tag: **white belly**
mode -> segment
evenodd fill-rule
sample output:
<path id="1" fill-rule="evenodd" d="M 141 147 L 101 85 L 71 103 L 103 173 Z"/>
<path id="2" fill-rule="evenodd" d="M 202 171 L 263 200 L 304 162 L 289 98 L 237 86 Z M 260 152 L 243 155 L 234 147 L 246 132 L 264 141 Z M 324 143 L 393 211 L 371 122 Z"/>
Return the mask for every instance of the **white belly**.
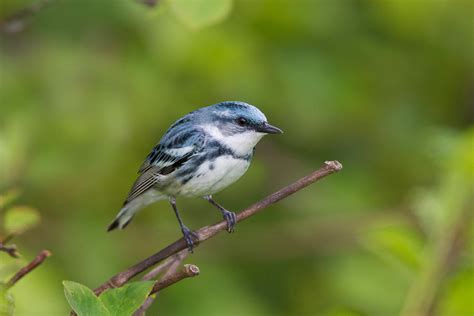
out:
<path id="1" fill-rule="evenodd" d="M 247 170 L 251 162 L 245 160 L 233 158 L 231 155 L 217 157 L 213 162 L 206 162 L 201 165 L 196 173 L 195 177 L 177 189 L 176 195 L 179 196 L 194 197 L 207 195 L 215 193 L 223 189 L 238 180 Z"/>

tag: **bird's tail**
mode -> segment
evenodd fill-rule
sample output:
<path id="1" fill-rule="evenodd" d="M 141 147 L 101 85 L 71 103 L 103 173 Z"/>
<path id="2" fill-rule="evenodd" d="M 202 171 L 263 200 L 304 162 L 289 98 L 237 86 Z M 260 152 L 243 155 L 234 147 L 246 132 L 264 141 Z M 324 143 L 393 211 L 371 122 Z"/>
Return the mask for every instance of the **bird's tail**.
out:
<path id="1" fill-rule="evenodd" d="M 131 221 L 138 210 L 137 208 L 133 208 L 127 204 L 119 211 L 119 212 L 112 223 L 108 226 L 107 231 L 111 231 L 117 228 L 122 229 L 126 227 Z"/>
<path id="2" fill-rule="evenodd" d="M 157 201 L 165 198 L 166 196 L 154 190 L 149 190 L 131 201 L 125 204 L 121 209 L 112 223 L 108 227 L 107 231 L 111 231 L 117 228 L 122 229 L 126 227 L 131 221 L 136 213 L 143 208 L 148 205 Z"/>

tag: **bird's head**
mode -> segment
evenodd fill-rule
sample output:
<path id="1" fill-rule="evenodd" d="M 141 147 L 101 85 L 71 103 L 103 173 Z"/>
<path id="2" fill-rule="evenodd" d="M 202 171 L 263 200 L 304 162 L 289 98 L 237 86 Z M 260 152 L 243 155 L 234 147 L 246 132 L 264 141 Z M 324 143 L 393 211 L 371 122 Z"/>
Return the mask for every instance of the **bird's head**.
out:
<path id="1" fill-rule="evenodd" d="M 233 149 L 238 153 L 245 154 L 254 149 L 253 148 L 264 135 L 269 134 L 276 134 L 283 133 L 282 130 L 269 124 L 265 115 L 256 107 L 243 102 L 233 101 L 226 101 L 204 108 L 206 119 L 203 126 L 212 136 L 221 141 Z"/>

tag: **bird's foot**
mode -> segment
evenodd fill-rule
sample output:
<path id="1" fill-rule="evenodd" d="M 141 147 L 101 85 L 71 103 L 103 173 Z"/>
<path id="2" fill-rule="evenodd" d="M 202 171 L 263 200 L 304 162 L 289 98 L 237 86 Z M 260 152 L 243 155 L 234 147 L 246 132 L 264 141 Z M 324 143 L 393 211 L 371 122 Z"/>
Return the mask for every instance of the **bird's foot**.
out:
<path id="1" fill-rule="evenodd" d="M 182 232 L 189 251 L 189 252 L 193 253 L 194 244 L 194 240 L 198 240 L 198 238 L 197 234 L 185 226 L 182 228 Z"/>
<path id="2" fill-rule="evenodd" d="M 237 218 L 236 213 L 230 211 L 224 210 L 223 211 L 223 216 L 227 223 L 227 231 L 230 233 L 232 233 L 237 222 Z"/>

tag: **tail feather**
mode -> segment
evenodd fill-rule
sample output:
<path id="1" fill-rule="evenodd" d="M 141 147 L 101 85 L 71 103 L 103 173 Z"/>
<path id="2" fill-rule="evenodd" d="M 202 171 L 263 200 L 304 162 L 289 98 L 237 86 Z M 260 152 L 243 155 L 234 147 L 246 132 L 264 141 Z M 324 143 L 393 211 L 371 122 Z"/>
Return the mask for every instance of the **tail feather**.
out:
<path id="1" fill-rule="evenodd" d="M 121 221 L 121 218 L 117 217 L 108 227 L 107 230 L 108 232 L 113 230 L 117 228 L 122 229 L 124 229 L 132 220 L 134 215 L 132 215 L 129 219 L 125 221 Z"/>
<path id="2" fill-rule="evenodd" d="M 108 227 L 107 230 L 107 232 L 109 232 L 119 227 L 119 221 L 117 217 Z"/>
<path id="3" fill-rule="evenodd" d="M 119 229 L 123 229 L 130 223 L 138 209 L 135 208 L 135 209 L 127 207 L 129 205 L 126 205 L 121 209 L 119 213 L 114 220 L 108 227 L 107 230 L 108 232 L 118 228 Z"/>
<path id="4" fill-rule="evenodd" d="M 124 229 L 132 220 L 135 214 L 141 209 L 148 205 L 166 197 L 164 195 L 154 190 L 149 190 L 140 196 L 129 202 L 124 205 L 117 215 L 113 222 L 108 226 L 107 231 L 111 231 L 115 229 Z"/>

